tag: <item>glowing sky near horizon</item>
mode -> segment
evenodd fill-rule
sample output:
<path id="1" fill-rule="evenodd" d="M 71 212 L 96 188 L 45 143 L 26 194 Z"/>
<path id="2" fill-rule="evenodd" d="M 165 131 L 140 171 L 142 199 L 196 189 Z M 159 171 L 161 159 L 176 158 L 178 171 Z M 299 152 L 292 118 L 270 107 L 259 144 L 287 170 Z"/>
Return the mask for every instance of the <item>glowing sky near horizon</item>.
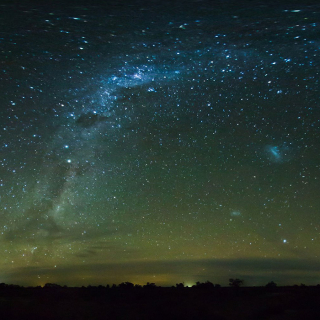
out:
<path id="1" fill-rule="evenodd" d="M 0 22 L 0 282 L 35 285 L 51 282 L 70 285 L 109 284 L 125 281 L 166 285 L 210 280 L 225 285 L 229 277 L 241 277 L 248 284 L 264 284 L 272 280 L 281 284 L 298 283 L 316 284 L 320 282 L 319 263 L 320 156 L 319 55 L 320 6 L 289 7 L 254 4 L 250 7 L 213 6 L 210 2 L 198 2 L 170 9 L 158 2 L 147 6 L 136 1 L 133 6 L 73 7 L 1 6 Z"/>

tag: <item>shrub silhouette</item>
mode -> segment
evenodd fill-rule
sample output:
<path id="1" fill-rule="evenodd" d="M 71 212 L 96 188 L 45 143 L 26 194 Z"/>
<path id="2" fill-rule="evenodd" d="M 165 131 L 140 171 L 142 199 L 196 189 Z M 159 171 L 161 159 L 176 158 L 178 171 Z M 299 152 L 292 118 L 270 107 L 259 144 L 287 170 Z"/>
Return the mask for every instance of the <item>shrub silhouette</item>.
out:
<path id="1" fill-rule="evenodd" d="M 185 288 L 184 283 L 177 283 L 176 286 L 177 289 L 181 289 Z"/>
<path id="2" fill-rule="evenodd" d="M 214 284 L 209 281 L 207 281 L 204 283 L 196 282 L 196 286 L 195 287 L 208 290 L 208 289 L 212 289 L 214 288 Z M 217 286 L 219 286 L 218 284 Z"/>
<path id="3" fill-rule="evenodd" d="M 229 281 L 229 286 L 236 288 L 238 288 L 243 285 L 243 280 L 236 278 L 237 279 L 230 278 Z"/>
<path id="4" fill-rule="evenodd" d="M 267 286 L 265 287 L 269 288 L 273 288 L 277 287 L 277 284 L 273 281 L 271 281 L 265 285 Z"/>
<path id="5" fill-rule="evenodd" d="M 119 288 L 122 289 L 128 290 L 129 288 L 129 290 L 134 288 L 134 284 L 130 282 L 124 282 L 120 284 L 119 283 Z"/>

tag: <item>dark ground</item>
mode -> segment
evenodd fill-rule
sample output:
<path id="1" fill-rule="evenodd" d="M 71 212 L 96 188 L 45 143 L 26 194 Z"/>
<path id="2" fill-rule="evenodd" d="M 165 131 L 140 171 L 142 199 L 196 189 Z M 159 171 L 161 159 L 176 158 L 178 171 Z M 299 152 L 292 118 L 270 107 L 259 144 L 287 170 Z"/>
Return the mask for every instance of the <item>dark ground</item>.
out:
<path id="1" fill-rule="evenodd" d="M 22 288 L 10 286 L 3 286 L 0 290 L 0 319 L 121 319 L 187 319 L 268 319 L 272 320 L 285 319 L 291 320 L 300 319 L 320 319 L 320 287 L 309 287 L 303 286 L 270 288 L 260 287 L 242 288 L 238 290 L 233 288 L 217 288 L 203 289 L 194 287 L 190 288 L 133 287 L 124 288 L 88 287 L 77 288 L 55 287 Z"/>

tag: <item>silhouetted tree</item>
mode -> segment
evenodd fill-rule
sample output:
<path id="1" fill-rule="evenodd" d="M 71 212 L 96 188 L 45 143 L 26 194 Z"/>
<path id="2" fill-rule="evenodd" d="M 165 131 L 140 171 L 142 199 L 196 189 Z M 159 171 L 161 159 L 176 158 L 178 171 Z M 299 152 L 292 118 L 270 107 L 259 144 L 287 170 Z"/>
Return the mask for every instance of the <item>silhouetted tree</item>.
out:
<path id="1" fill-rule="evenodd" d="M 267 291 L 271 292 L 275 291 L 274 290 L 277 286 L 277 284 L 273 281 L 271 281 L 267 283 L 265 287 Z"/>
<path id="2" fill-rule="evenodd" d="M 148 289 L 154 289 L 158 287 L 154 284 L 156 283 L 151 283 L 147 282 L 147 284 L 142 287 Z"/>
<path id="3" fill-rule="evenodd" d="M 277 284 L 273 281 L 271 281 L 265 285 L 267 286 L 265 287 L 269 288 L 273 288 L 277 287 Z"/>
<path id="4" fill-rule="evenodd" d="M 4 283 L 0 283 L 0 289 L 3 289 L 7 287 L 8 285 Z"/>
<path id="5" fill-rule="evenodd" d="M 127 289 L 132 289 L 134 288 L 134 284 L 129 282 L 124 282 L 120 284 L 119 283 L 119 288 L 129 290 Z"/>
<path id="6" fill-rule="evenodd" d="M 183 289 L 184 287 L 184 283 L 177 283 L 176 286 L 177 289 Z"/>
<path id="7" fill-rule="evenodd" d="M 206 281 L 205 283 L 196 282 L 196 286 L 197 288 L 206 289 L 206 290 L 214 288 L 213 282 L 212 284 L 210 281 Z"/>
<path id="8" fill-rule="evenodd" d="M 243 285 L 243 280 L 236 278 L 237 279 L 230 278 L 229 281 L 229 286 L 236 288 L 238 288 Z"/>

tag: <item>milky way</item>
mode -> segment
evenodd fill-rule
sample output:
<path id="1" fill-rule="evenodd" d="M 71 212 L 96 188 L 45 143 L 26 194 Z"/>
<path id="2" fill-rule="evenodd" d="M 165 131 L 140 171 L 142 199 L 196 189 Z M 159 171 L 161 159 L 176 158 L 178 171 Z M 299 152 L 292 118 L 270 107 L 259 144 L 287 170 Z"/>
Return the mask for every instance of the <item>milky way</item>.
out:
<path id="1" fill-rule="evenodd" d="M 296 282 L 315 283 L 319 278 L 319 180 L 320 174 L 319 47 L 320 7 L 299 7 L 256 4 L 244 7 L 221 4 L 217 7 L 208 2 L 190 2 L 169 9 L 158 1 L 148 5 L 135 1 L 132 5 L 88 6 L 2 6 L 0 24 L 0 90 L 0 205 L 0 282 L 37 285 L 49 282 L 72 285 L 102 284 L 129 281 L 142 284 L 148 281 L 162 285 L 209 280 L 226 284 L 229 277 L 241 277 L 249 284 L 263 284 L 272 280 L 284 284 Z"/>

